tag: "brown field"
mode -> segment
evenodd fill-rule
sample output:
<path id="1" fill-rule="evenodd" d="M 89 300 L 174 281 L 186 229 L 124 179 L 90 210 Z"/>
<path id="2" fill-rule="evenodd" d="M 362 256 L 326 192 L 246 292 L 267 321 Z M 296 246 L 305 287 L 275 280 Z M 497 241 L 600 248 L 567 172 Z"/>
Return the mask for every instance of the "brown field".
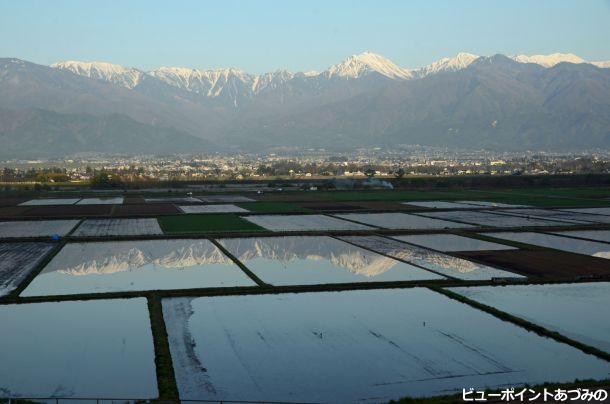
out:
<path id="1" fill-rule="evenodd" d="M 361 210 L 365 208 L 351 203 L 333 202 L 303 202 L 298 204 L 300 206 L 306 209 L 317 211 L 344 211 Z"/>
<path id="2" fill-rule="evenodd" d="M 19 204 L 28 200 L 32 199 L 33 198 L 15 197 L 3 197 L 5 198 L 0 198 L 0 207 L 13 206 L 15 206 Z"/>
<path id="3" fill-rule="evenodd" d="M 508 269 L 531 278 L 561 280 L 572 280 L 589 277 L 610 279 L 610 260 L 565 252 L 545 250 L 507 250 L 503 251 L 489 251 L 465 252 L 458 254 L 466 259 L 470 258 L 490 265 Z"/>
<path id="4" fill-rule="evenodd" d="M 269 202 L 287 202 L 308 200 L 312 199 L 315 200 L 315 198 L 309 198 L 300 192 L 288 192 L 284 193 L 270 192 L 269 193 L 248 195 L 247 196 L 258 201 Z"/>
<path id="5" fill-rule="evenodd" d="M 422 210 L 422 208 L 402 204 L 398 202 L 388 201 L 361 201 L 357 202 L 351 202 L 352 205 L 355 205 L 368 210 L 403 210 L 407 211 Z"/>
<path id="6" fill-rule="evenodd" d="M 127 216 L 150 215 L 155 215 L 174 214 L 181 213 L 179 209 L 172 204 L 164 203 L 156 203 L 152 204 L 131 204 L 117 205 L 114 210 L 112 214 L 114 216 Z"/>
<path id="7" fill-rule="evenodd" d="M 13 217 L 22 215 L 25 211 L 26 211 L 31 207 L 21 206 L 3 206 L 5 207 L 0 207 L 0 217 L 4 218 L 9 217 Z"/>
<path id="8" fill-rule="evenodd" d="M 26 211 L 19 216 L 26 217 L 52 217 L 56 218 L 73 217 L 102 216 L 109 216 L 114 206 L 110 205 L 51 205 L 47 206 L 32 206 Z"/>
<path id="9" fill-rule="evenodd" d="M 137 196 L 128 196 L 124 198 L 123 204 L 136 205 L 141 204 L 145 204 L 145 201 L 143 197 Z"/>

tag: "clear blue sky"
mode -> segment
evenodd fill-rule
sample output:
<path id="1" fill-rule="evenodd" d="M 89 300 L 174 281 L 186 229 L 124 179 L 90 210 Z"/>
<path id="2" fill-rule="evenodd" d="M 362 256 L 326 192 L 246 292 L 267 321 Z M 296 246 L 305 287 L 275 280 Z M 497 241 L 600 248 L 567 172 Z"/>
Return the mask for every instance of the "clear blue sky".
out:
<path id="1" fill-rule="evenodd" d="M 323 1 L 269 0 L 216 0 L 212 1 L 108 0 L 0 0 L 0 57 L 16 57 L 43 64 L 64 60 L 106 61 L 149 70 L 161 66 L 179 66 L 200 68 L 237 67 L 255 73 L 280 69 L 297 70 L 321 70 L 351 54 L 368 50 L 382 54 L 404 67 L 417 67 L 463 50 L 484 55 L 496 54 L 572 52 L 588 60 L 610 60 L 610 0 L 372 0 L 368 1 L 330 0 Z"/>

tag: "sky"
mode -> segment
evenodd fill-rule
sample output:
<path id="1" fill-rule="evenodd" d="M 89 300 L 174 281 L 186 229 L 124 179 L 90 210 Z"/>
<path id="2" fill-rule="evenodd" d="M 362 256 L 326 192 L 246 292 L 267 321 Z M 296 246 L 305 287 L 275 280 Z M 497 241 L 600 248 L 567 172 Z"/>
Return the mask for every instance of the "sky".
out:
<path id="1" fill-rule="evenodd" d="M 462 51 L 483 55 L 504 54 L 545 54 L 557 52 L 574 53 L 589 61 L 610 60 L 610 0 L 306 0 L 172 0 L 0 0 L 0 57 L 15 57 L 42 64 L 66 60 L 103 61 L 149 70 L 162 66 L 175 66 L 206 69 L 236 66 L 253 74 L 284 69 L 292 71 L 322 70 L 352 54 L 370 51 L 384 55 L 402 67 L 415 68 Z"/>

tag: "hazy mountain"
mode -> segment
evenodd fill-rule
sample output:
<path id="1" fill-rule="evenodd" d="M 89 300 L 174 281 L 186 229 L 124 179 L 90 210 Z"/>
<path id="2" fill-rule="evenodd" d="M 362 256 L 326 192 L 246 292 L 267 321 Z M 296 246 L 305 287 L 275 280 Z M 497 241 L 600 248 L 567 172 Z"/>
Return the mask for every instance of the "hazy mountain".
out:
<path id="1" fill-rule="evenodd" d="M 278 116 L 248 128 L 252 135 L 241 141 L 264 140 L 266 145 L 325 147 L 410 144 L 421 144 L 457 147 L 483 147 L 514 150 L 535 149 L 569 150 L 610 146 L 610 70 L 598 68 L 587 64 L 579 65 L 562 63 L 550 69 L 534 64 L 521 64 L 501 55 L 478 59 L 466 68 L 458 71 L 435 74 L 419 80 L 408 80 L 339 102 L 321 105 L 285 116 Z M 239 136 L 237 131 L 233 143 L 238 143 Z"/>
<path id="2" fill-rule="evenodd" d="M 26 108 L 42 109 L 62 113 L 79 113 L 95 115 L 122 114 L 147 125 L 176 128 L 203 137 L 210 137 L 210 132 L 217 128 L 217 122 L 221 121 L 220 111 L 212 111 L 189 99 L 191 95 L 157 80 L 150 79 L 148 75 L 143 75 L 133 89 L 114 83 L 120 78 L 110 75 L 104 77 L 112 77 L 113 83 L 102 79 L 93 79 L 62 68 L 53 68 L 15 59 L 0 59 L 0 108 L 15 110 Z"/>
<path id="3" fill-rule="evenodd" d="M 597 66 L 595 67 L 604 68 L 610 68 L 610 61 L 599 61 L 595 62 L 588 62 L 591 64 Z"/>
<path id="4" fill-rule="evenodd" d="M 572 54 L 484 57 L 463 52 L 417 69 L 403 69 L 382 56 L 366 52 L 348 58 L 322 72 L 295 73 L 280 71 L 256 75 L 236 69 L 201 70 L 185 68 L 165 67 L 148 72 L 100 62 L 61 62 L 49 67 L 14 59 L 0 59 L 0 109 L 4 110 L 0 124 L 0 136 L 23 155 L 61 154 L 77 151 L 135 152 L 139 141 L 143 150 L 164 152 L 208 150 L 212 144 L 219 148 L 239 150 L 267 150 L 273 147 L 319 147 L 348 148 L 374 145 L 419 144 L 506 149 L 578 149 L 610 146 L 610 70 L 607 62 L 587 62 Z"/>
<path id="5" fill-rule="evenodd" d="M 131 154 L 161 154 L 203 152 L 217 150 L 217 146 L 211 147 L 210 142 L 171 128 L 165 128 L 143 124 L 124 115 L 116 114 L 97 116 L 86 114 L 64 114 L 38 109 L 14 111 L 0 109 L 0 141 L 2 145 L 0 152 L 1 159 L 25 158 L 37 158 L 60 157 L 73 154 L 87 152 Z"/>

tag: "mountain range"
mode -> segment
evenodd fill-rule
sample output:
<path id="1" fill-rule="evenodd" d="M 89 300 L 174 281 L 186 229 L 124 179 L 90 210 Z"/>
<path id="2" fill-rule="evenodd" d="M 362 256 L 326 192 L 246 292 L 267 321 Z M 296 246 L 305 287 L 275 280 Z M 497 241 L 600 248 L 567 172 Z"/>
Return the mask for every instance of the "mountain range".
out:
<path id="1" fill-rule="evenodd" d="M 610 62 L 587 62 L 573 54 L 490 56 L 461 53 L 417 69 L 402 68 L 383 56 L 367 52 L 351 56 L 321 72 L 297 72 L 279 71 L 255 75 L 236 69 L 201 70 L 176 67 L 163 67 L 150 71 L 100 62 L 65 61 L 45 66 L 13 58 L 0 59 L 0 138 L 4 147 L 0 151 L 0 158 L 46 158 L 86 152 L 159 154 L 222 151 L 265 151 L 275 148 L 323 148 L 340 150 L 373 146 L 391 147 L 403 144 L 506 150 L 555 150 L 569 151 L 610 147 Z"/>

